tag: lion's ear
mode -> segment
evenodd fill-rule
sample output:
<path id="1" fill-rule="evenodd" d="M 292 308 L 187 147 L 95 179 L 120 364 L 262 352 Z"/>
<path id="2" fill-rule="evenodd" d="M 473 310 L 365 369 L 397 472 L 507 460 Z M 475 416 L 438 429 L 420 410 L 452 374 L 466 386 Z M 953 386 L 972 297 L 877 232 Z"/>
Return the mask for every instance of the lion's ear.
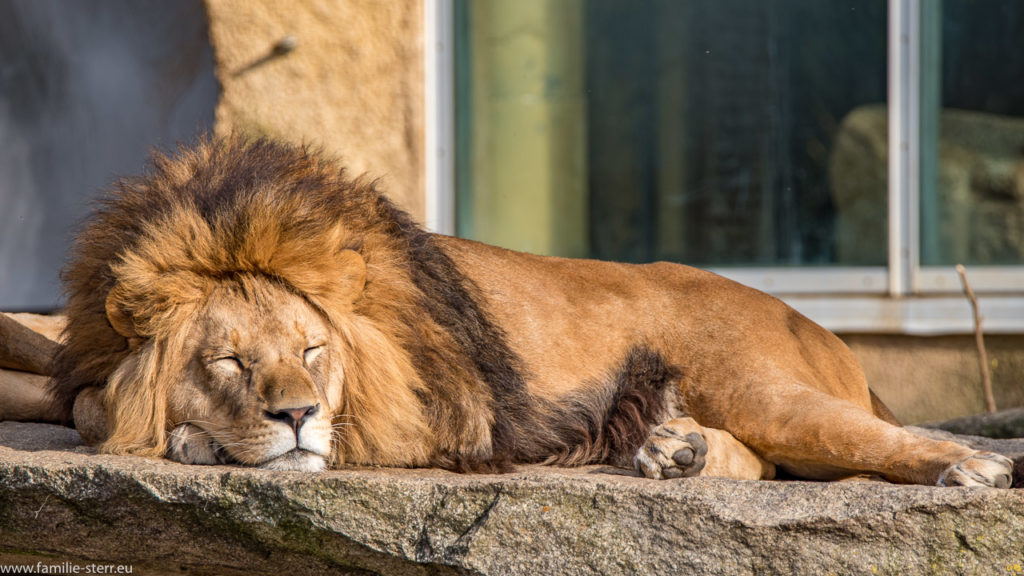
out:
<path id="1" fill-rule="evenodd" d="M 337 256 L 337 265 L 341 276 L 338 280 L 339 298 L 346 303 L 352 303 L 361 295 L 364 289 L 366 280 L 366 264 L 363 258 L 355 251 L 347 249 L 340 252 Z"/>
<path id="2" fill-rule="evenodd" d="M 127 338 L 132 349 L 136 348 L 142 339 L 136 330 L 133 320 L 129 314 L 122 306 L 120 301 L 116 296 L 116 290 L 112 290 L 108 295 L 105 302 L 105 308 L 108 321 L 117 333 Z"/>

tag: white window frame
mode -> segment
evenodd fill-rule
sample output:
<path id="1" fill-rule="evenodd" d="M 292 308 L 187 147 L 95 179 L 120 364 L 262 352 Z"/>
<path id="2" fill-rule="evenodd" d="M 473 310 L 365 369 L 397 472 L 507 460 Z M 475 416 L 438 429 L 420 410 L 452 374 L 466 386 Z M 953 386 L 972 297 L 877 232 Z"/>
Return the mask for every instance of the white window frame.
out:
<path id="1" fill-rule="evenodd" d="M 968 334 L 974 331 L 972 312 L 962 292 L 959 278 L 953 267 L 920 266 L 919 179 L 920 127 L 920 0 L 889 0 L 888 46 L 889 180 L 889 246 L 887 267 L 766 268 L 717 268 L 713 271 L 775 295 L 829 329 L 842 333 L 883 333 L 917 335 Z M 455 135 L 453 0 L 424 0 L 424 28 L 426 197 L 426 223 L 430 230 L 452 236 L 455 232 Z M 1024 334 L 1024 266 L 968 268 L 969 279 L 979 298 L 986 333 Z"/>
<path id="2" fill-rule="evenodd" d="M 425 110 L 425 216 L 427 228 L 435 232 L 450 235 L 455 235 L 455 150 L 454 146 L 455 118 L 454 85 L 454 9 L 452 0 L 424 0 L 424 42 Z"/>

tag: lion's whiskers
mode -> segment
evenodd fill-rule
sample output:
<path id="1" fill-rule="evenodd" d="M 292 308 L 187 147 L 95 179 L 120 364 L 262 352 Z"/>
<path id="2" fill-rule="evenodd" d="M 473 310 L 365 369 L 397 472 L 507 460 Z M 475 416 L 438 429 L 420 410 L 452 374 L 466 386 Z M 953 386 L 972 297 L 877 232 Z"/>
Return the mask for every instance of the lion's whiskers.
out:
<path id="1" fill-rule="evenodd" d="M 180 421 L 178 425 L 188 424 L 193 425 L 197 427 L 201 433 L 209 434 L 209 431 L 198 425 L 206 425 L 210 427 L 217 427 L 215 422 L 210 421 L 206 420 L 192 419 Z"/>
<path id="2" fill-rule="evenodd" d="M 343 447 L 350 450 L 352 447 L 347 437 L 334 430 L 331 434 L 331 440 L 332 452 L 334 452 L 336 447 Z"/>

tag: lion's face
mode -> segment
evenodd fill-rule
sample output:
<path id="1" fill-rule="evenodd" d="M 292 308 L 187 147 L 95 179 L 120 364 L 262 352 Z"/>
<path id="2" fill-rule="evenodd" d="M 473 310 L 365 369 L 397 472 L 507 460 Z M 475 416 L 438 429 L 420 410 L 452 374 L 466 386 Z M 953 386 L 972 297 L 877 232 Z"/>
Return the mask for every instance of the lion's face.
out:
<path id="1" fill-rule="evenodd" d="M 273 469 L 315 471 L 325 468 L 332 449 L 332 411 L 340 402 L 341 375 L 331 371 L 334 344 L 327 321 L 312 305 L 294 293 L 267 280 L 252 280 L 243 285 L 222 285 L 213 290 L 190 325 L 184 348 L 185 364 L 181 379 L 173 386 L 168 399 L 168 419 L 173 426 L 168 457 L 188 463 L 230 462 Z"/>

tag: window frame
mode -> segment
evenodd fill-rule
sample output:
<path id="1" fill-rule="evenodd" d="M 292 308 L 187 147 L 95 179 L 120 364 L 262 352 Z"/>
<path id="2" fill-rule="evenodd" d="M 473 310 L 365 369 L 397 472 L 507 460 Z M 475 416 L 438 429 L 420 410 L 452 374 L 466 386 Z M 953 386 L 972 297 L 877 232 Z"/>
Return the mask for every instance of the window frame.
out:
<path id="1" fill-rule="evenodd" d="M 973 317 L 954 266 L 922 266 L 920 262 L 921 54 L 921 0 L 888 0 L 888 75 L 889 155 L 888 210 L 889 222 L 888 265 L 876 267 L 711 267 L 712 271 L 777 296 L 830 330 L 846 333 L 878 333 L 919 335 L 968 334 L 974 332 Z M 433 232 L 455 235 L 455 189 L 454 0 L 424 0 L 425 143 L 426 169 L 426 226 Z M 967 275 L 979 299 L 986 333 L 1024 333 L 1024 266 L 971 266 Z"/>

